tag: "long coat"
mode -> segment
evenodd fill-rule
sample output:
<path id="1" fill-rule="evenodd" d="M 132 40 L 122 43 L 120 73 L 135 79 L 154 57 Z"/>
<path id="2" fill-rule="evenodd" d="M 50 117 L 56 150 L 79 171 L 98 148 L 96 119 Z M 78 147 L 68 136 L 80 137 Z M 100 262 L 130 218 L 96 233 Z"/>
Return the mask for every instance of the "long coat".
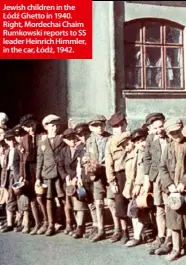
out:
<path id="1" fill-rule="evenodd" d="M 20 160 L 20 156 L 19 151 L 17 147 L 16 146 L 14 150 L 13 167 L 13 179 L 8 179 L 9 177 L 7 168 L 8 164 L 8 159 L 10 150 L 9 148 L 5 150 L 3 164 L 1 175 L 1 186 L 6 187 L 4 188 L 9 188 L 9 186 L 14 185 L 12 184 L 19 180 L 20 174 L 19 176 Z"/>
<path id="2" fill-rule="evenodd" d="M 112 183 L 111 182 L 116 180 L 116 174 L 114 173 L 121 171 L 125 169 L 125 160 L 126 152 L 125 148 L 121 145 L 117 146 L 119 141 L 120 141 L 121 137 L 116 135 L 112 135 L 107 142 L 105 152 L 105 156 L 106 174 L 108 183 Z"/>
<path id="3" fill-rule="evenodd" d="M 160 173 L 162 184 L 162 186 L 165 192 L 169 193 L 168 188 L 171 184 L 174 184 L 175 178 L 175 171 L 176 159 L 175 155 L 174 142 L 170 142 L 167 146 L 164 151 L 162 159 L 162 162 L 160 166 Z M 183 228 L 183 223 L 186 230 L 186 210 L 185 203 L 184 205 L 181 209 L 177 211 L 173 210 L 167 206 L 166 216 L 167 228 L 175 230 L 182 230 Z M 186 188 L 186 155 L 184 158 L 184 172 L 185 170 L 183 177 L 179 180 Z M 186 138 L 185 137 L 184 142 L 186 142 Z"/>

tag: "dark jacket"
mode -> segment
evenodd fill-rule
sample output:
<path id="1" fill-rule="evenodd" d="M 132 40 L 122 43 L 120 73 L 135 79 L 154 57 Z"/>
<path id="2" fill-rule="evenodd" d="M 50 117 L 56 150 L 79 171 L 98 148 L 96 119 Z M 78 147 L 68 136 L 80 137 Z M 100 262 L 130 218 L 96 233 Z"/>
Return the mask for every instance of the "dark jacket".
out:
<path id="1" fill-rule="evenodd" d="M 41 177 L 45 179 L 53 179 L 58 177 L 61 176 L 60 163 L 60 157 L 61 151 L 65 144 L 64 143 L 62 137 L 62 135 L 57 135 L 54 140 L 53 147 L 52 147 L 48 138 L 47 136 L 44 140 L 39 141 L 39 143 L 37 153 L 37 158 L 36 177 L 38 179 L 42 178 Z"/>
<path id="2" fill-rule="evenodd" d="M 76 169 L 78 160 L 77 159 L 79 156 L 80 160 L 83 156 L 85 152 L 85 148 L 84 144 L 79 144 L 76 149 L 73 157 L 71 159 L 71 151 L 69 146 L 66 146 L 61 150 L 60 155 L 60 173 L 63 180 L 65 180 L 65 179 L 68 174 L 71 178 L 72 180 L 75 176 L 76 178 Z"/>
<path id="3" fill-rule="evenodd" d="M 13 183 L 18 181 L 20 176 L 19 174 L 20 162 L 20 154 L 17 146 L 16 146 L 14 151 L 13 166 L 12 170 L 13 170 L 14 179 L 10 180 L 7 168 L 8 164 L 8 159 L 10 150 L 9 148 L 5 150 L 5 152 L 4 157 L 2 170 L 1 175 L 1 186 L 8 188 L 9 184 L 11 186 Z"/>
<path id="4" fill-rule="evenodd" d="M 152 143 L 154 140 L 154 134 L 149 134 L 146 139 L 146 145 L 144 159 L 144 173 L 145 175 L 149 175 L 150 174 L 151 162 L 151 147 Z"/>
<path id="5" fill-rule="evenodd" d="M 151 180 L 153 183 L 156 179 L 159 173 L 159 168 L 161 161 L 162 151 L 160 141 L 157 137 L 157 139 L 152 136 L 148 135 L 150 136 L 147 142 L 146 148 L 145 150 L 144 163 L 145 175 L 149 175 L 150 182 Z M 167 136 L 166 138 L 167 142 L 170 142 L 170 138 L 169 140 Z"/>
<path id="6" fill-rule="evenodd" d="M 28 134 L 26 134 L 26 135 L 22 137 L 20 144 L 20 176 L 21 176 L 25 179 L 29 180 L 29 174 L 30 176 L 29 168 L 29 164 L 32 163 L 36 164 L 37 154 L 38 143 L 39 143 L 41 137 L 40 135 L 36 135 L 34 138 L 34 145 L 32 142 L 32 137 Z"/>

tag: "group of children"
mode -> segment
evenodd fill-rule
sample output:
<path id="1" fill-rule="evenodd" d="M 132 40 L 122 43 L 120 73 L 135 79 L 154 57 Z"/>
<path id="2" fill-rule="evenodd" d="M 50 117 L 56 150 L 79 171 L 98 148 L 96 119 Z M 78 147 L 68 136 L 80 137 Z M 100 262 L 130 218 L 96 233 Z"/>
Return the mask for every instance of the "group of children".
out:
<path id="1" fill-rule="evenodd" d="M 31 113 L 20 118 L 20 123 L 11 129 L 7 129 L 8 116 L 4 113 L 0 113 L 0 149 L 1 171 L 1 188 L 8 190 L 8 196 L 6 204 L 7 221 L 1 225 L 1 232 L 15 231 L 19 232 L 49 236 L 54 235 L 60 222 L 65 226 L 64 233 L 76 238 L 89 238 L 93 243 L 106 238 L 104 211 L 106 201 L 113 220 L 114 230 L 109 242 L 120 241 L 128 247 L 133 247 L 143 243 L 144 225 L 144 214 L 148 215 L 153 228 L 153 235 L 157 238 L 150 244 L 149 255 L 163 255 L 167 254 L 166 259 L 170 261 L 177 259 L 185 249 L 186 209 L 185 201 L 176 211 L 168 202 L 170 195 L 178 194 L 186 199 L 186 191 L 186 130 L 181 119 L 172 118 L 166 120 L 163 113 L 150 113 L 146 118 L 143 125 L 131 132 L 126 131 L 127 127 L 126 116 L 121 112 L 117 112 L 108 119 L 101 115 L 96 115 L 87 123 L 79 123 L 73 128 L 69 128 L 60 134 L 61 117 L 51 114 L 45 117 L 42 121 L 44 132 L 37 134 L 37 121 Z M 89 211 L 92 219 L 92 226 L 89 232 L 86 232 L 86 223 L 87 211 Z M 130 222 L 134 230 L 133 238 L 130 238 L 129 231 Z M 45 184 L 45 192 L 38 194 L 37 189 Z M 107 123 L 112 129 L 112 134 L 106 131 Z M 148 204 L 147 198 L 153 198 L 153 206 Z M 17 193 L 14 184 L 22 183 Z M 60 209 L 61 221 L 57 215 L 56 208 Z M 35 225 L 30 225 L 32 220 Z"/>

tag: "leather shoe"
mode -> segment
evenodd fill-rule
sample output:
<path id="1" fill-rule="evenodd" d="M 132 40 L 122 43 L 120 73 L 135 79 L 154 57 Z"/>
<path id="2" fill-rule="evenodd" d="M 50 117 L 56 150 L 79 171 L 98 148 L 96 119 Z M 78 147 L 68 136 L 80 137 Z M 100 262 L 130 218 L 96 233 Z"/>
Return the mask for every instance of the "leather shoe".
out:
<path id="1" fill-rule="evenodd" d="M 2 228 L 1 231 L 2 233 L 7 232 L 13 231 L 13 226 L 6 226 Z"/>
<path id="2" fill-rule="evenodd" d="M 158 238 L 160 237 L 157 237 L 155 242 L 151 245 L 149 252 L 150 255 L 154 255 L 156 250 L 160 248 L 163 243 L 165 242 L 165 238 L 164 237 Z"/>
<path id="3" fill-rule="evenodd" d="M 25 234 L 29 234 L 30 230 L 31 229 L 27 226 L 24 226 L 22 230 L 22 233 Z"/>
<path id="4" fill-rule="evenodd" d="M 45 234 L 47 236 L 51 236 L 55 234 L 55 230 L 54 226 L 49 226 Z"/>
<path id="5" fill-rule="evenodd" d="M 129 239 L 129 234 L 128 230 L 123 230 L 122 233 L 121 242 L 122 244 L 126 244 Z"/>
<path id="6" fill-rule="evenodd" d="M 93 226 L 89 232 L 83 235 L 84 238 L 87 238 L 92 239 L 98 232 L 98 228 Z"/>
<path id="7" fill-rule="evenodd" d="M 173 261 L 177 259 L 181 256 L 180 252 L 179 252 L 175 250 L 171 250 L 173 251 L 164 258 L 168 261 Z"/>
<path id="8" fill-rule="evenodd" d="M 91 242 L 97 242 L 105 239 L 105 232 L 103 231 L 101 231 L 97 233 L 91 240 Z"/>
<path id="9" fill-rule="evenodd" d="M 71 232 L 73 231 L 73 227 L 71 225 L 67 225 L 64 231 L 64 234 L 67 235 Z"/>
<path id="10" fill-rule="evenodd" d="M 77 239 L 82 238 L 85 231 L 85 227 L 83 226 L 78 226 L 76 230 L 75 229 L 75 233 L 73 233 L 72 237 L 73 235 L 73 238 Z"/>
<path id="11" fill-rule="evenodd" d="M 121 240 L 122 234 L 121 232 L 115 232 L 111 237 L 109 241 L 112 243 L 114 243 Z"/>
<path id="12" fill-rule="evenodd" d="M 134 238 L 130 240 L 125 244 L 127 247 L 134 247 L 140 244 L 141 242 L 141 240 L 140 239 L 136 239 Z"/>
<path id="13" fill-rule="evenodd" d="M 41 226 L 37 231 L 37 235 L 40 235 L 45 234 L 48 228 L 48 225 L 45 225 L 45 224 Z"/>
<path id="14" fill-rule="evenodd" d="M 30 235 L 36 235 L 38 230 L 39 230 L 39 226 L 35 226 L 30 233 Z"/>
<path id="15" fill-rule="evenodd" d="M 23 228 L 23 226 L 21 224 L 20 226 L 16 226 L 14 229 L 14 232 L 21 232 Z"/>

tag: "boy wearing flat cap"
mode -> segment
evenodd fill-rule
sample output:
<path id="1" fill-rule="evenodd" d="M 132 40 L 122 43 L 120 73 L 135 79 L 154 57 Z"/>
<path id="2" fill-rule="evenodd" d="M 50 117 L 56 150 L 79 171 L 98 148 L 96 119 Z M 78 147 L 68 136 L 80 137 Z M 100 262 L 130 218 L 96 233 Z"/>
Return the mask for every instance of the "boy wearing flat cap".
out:
<path id="1" fill-rule="evenodd" d="M 86 197 L 86 201 L 88 205 L 92 219 L 92 226 L 90 232 L 85 234 L 84 235 L 85 238 L 89 238 L 92 233 L 91 231 L 93 231 L 96 226 L 97 229 L 98 223 L 97 218 L 96 209 L 93 196 L 93 183 L 91 180 L 89 172 L 88 174 L 85 168 L 85 165 L 87 161 L 82 161 L 82 158 L 80 162 L 81 178 L 82 184 L 86 191 L 87 196 Z M 86 153 L 86 142 L 90 135 L 89 124 L 85 123 L 80 123 L 76 125 L 74 129 L 79 140 L 80 140 L 83 150 L 83 157 Z"/>
<path id="2" fill-rule="evenodd" d="M 39 210 L 37 200 L 40 206 L 43 216 L 47 216 L 46 215 L 44 204 L 40 198 L 36 196 L 35 190 L 36 172 L 36 168 L 37 152 L 38 144 L 40 140 L 40 136 L 37 132 L 37 123 L 35 118 L 33 114 L 28 114 L 23 116 L 20 120 L 20 124 L 22 128 L 26 133 L 20 140 L 20 180 L 23 180 L 27 182 L 26 187 L 24 191 L 25 198 L 25 202 L 22 202 L 23 210 L 24 208 L 25 222 L 27 225 L 24 226 L 23 233 L 30 233 L 30 235 L 36 235 L 38 232 L 40 227 Z M 25 206 L 29 203 L 31 207 L 31 211 L 34 218 L 35 223 L 35 227 L 30 231 L 29 222 L 30 224 L 29 218 L 29 214 L 28 210 L 26 210 L 30 208 Z"/>
<path id="3" fill-rule="evenodd" d="M 95 115 L 89 123 L 89 128 L 91 132 L 90 136 L 87 140 L 86 145 L 86 156 L 91 160 L 96 161 L 100 165 L 98 171 L 97 169 L 94 175 L 94 178 L 92 178 L 93 184 L 93 195 L 96 207 L 98 223 L 98 227 L 94 227 L 91 231 L 90 238 L 92 242 L 96 242 L 100 240 L 105 239 L 104 220 L 104 199 L 106 196 L 106 188 L 107 184 L 105 168 L 104 164 L 105 162 L 105 150 L 106 144 L 111 134 L 105 131 L 106 123 L 106 118 L 101 115 Z"/>
<path id="4" fill-rule="evenodd" d="M 137 196 L 143 193 L 144 177 L 144 156 L 145 150 L 146 140 L 148 133 L 147 129 L 143 128 L 138 128 L 131 133 L 131 138 L 128 142 L 126 146 L 127 155 L 126 156 L 125 161 L 126 179 L 126 183 L 123 191 L 123 195 L 131 201 L 128 207 L 128 214 L 130 211 L 130 207 L 136 203 Z M 132 222 L 134 233 L 133 239 L 129 240 L 126 244 L 127 247 L 133 247 L 139 245 L 141 242 L 142 231 L 144 226 L 144 222 L 140 218 L 140 209 L 137 209 L 136 205 L 136 211 L 135 215 L 131 215 Z"/>
<path id="5" fill-rule="evenodd" d="M 165 216 L 165 202 L 166 196 L 162 190 L 160 174 L 159 170 L 160 170 L 159 166 L 161 162 L 163 152 L 166 146 L 170 140 L 169 140 L 164 129 L 165 116 L 161 113 L 152 113 L 147 116 L 146 121 L 149 127 L 153 132 L 152 134 L 147 137 L 147 142 L 145 150 L 144 163 L 144 170 L 146 182 L 146 186 L 145 189 L 147 193 L 149 185 L 148 180 L 153 186 L 154 204 L 156 207 L 156 219 L 157 229 L 158 235 L 156 239 L 153 243 L 149 251 L 149 254 L 153 254 L 160 255 L 168 253 L 170 251 L 172 242 L 170 229 L 166 231 Z"/>
<path id="6" fill-rule="evenodd" d="M 81 159 L 84 153 L 84 144 L 77 144 L 78 139 L 75 130 L 70 128 L 64 131 L 63 136 L 64 142 L 68 145 L 61 150 L 61 158 L 60 158 L 62 165 L 61 170 L 63 179 L 66 183 L 66 187 L 72 185 L 76 188 L 79 185 L 77 176 L 78 174 L 77 169 L 78 163 Z M 82 238 L 85 231 L 85 211 L 88 211 L 87 203 L 78 201 L 76 197 L 66 194 L 65 212 L 66 214 L 66 225 L 65 234 L 71 234 L 75 238 Z M 76 218 L 77 227 L 76 231 L 72 232 L 73 230 L 72 224 L 74 217 L 73 219 L 75 213 L 75 220 Z M 76 129 L 77 131 L 77 126 Z"/>
<path id="7" fill-rule="evenodd" d="M 183 123 L 181 119 L 171 118 L 166 121 L 164 125 L 165 130 L 168 135 L 172 140 L 165 148 L 162 159 L 160 169 L 160 173 L 162 184 L 164 190 L 167 194 L 178 193 L 185 196 L 186 184 L 186 139 L 185 134 L 183 128 Z M 167 204 L 166 217 L 166 222 L 167 228 L 171 230 L 172 236 L 172 241 L 173 245 L 172 252 L 166 256 L 166 260 L 170 261 L 174 260 L 180 257 L 181 251 L 181 230 L 186 230 L 186 209 L 184 203 L 179 210 L 175 210 L 171 209 Z"/>
<path id="8" fill-rule="evenodd" d="M 113 134 L 109 139 L 106 145 L 105 154 L 105 160 L 107 181 L 108 181 L 110 188 L 114 195 L 113 199 L 112 197 L 108 198 L 108 205 L 112 215 L 114 223 L 114 233 L 111 238 L 111 243 L 116 242 L 120 240 L 124 245 L 128 241 L 129 237 L 129 233 L 128 232 L 126 219 L 127 215 L 127 211 L 124 210 L 127 209 L 128 202 L 122 194 L 126 177 L 125 176 L 125 169 L 124 158 L 126 151 L 123 145 L 117 145 L 123 137 L 123 143 L 125 138 L 129 137 L 129 132 L 125 132 L 127 125 L 126 117 L 123 113 L 119 112 L 113 114 L 110 119 L 109 118 L 108 123 L 112 128 Z"/>
<path id="9" fill-rule="evenodd" d="M 60 154 L 62 147 L 63 149 L 64 143 L 62 137 L 59 133 L 60 125 L 60 118 L 52 113 L 44 118 L 42 122 L 43 126 L 47 132 L 47 134 L 45 138 L 39 142 L 37 153 L 37 158 L 36 181 L 36 185 L 39 186 L 43 183 L 47 185 L 46 202 L 47 218 L 48 222 L 44 221 L 43 225 L 38 233 L 41 234 L 45 233 L 46 237 L 55 234 L 55 230 L 54 209 L 55 197 L 57 197 L 60 205 L 61 210 L 63 213 L 64 205 L 64 198 L 65 194 L 64 194 L 61 172 L 59 167 L 60 161 Z"/>
<path id="10" fill-rule="evenodd" d="M 1 174 L 1 186 L 7 189 L 8 189 L 8 199 L 6 207 L 7 215 L 7 226 L 3 227 L 1 231 L 2 232 L 8 232 L 13 230 L 13 225 L 14 214 L 16 213 L 17 207 L 17 200 L 12 188 L 12 185 L 19 180 L 19 175 L 20 159 L 19 152 L 15 139 L 15 135 L 13 130 L 7 130 L 5 134 L 5 141 L 8 146 L 8 147 L 5 151 L 4 157 L 3 166 Z"/>

